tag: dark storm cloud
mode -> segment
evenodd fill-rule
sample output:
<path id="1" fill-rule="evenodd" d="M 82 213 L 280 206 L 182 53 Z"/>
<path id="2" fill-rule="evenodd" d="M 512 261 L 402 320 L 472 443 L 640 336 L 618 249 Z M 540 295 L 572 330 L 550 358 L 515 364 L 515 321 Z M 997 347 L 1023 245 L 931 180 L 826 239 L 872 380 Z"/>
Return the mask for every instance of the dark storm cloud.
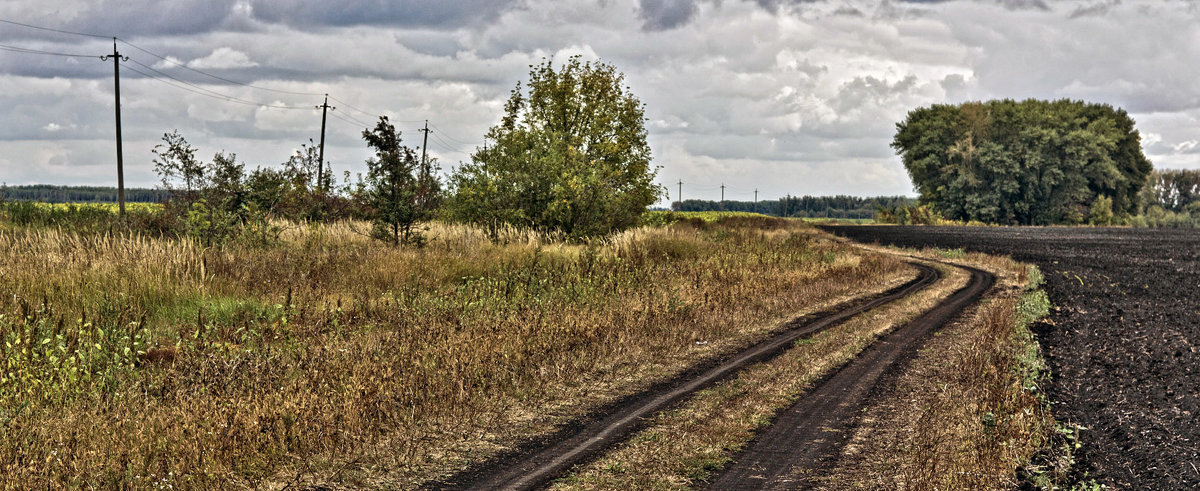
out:
<path id="1" fill-rule="evenodd" d="M 662 30 L 671 29 L 687 23 L 693 18 L 698 10 L 697 4 L 692 0 L 640 0 L 640 11 L 643 21 L 643 28 L 647 30 Z"/>
<path id="2" fill-rule="evenodd" d="M 103 0 L 98 2 L 91 2 L 67 24 L 69 30 L 129 38 L 144 35 L 161 35 L 176 36 L 209 32 L 220 26 L 232 13 L 236 0 L 172 0 L 168 1 L 150 0 Z M 49 26 L 60 23 L 48 21 Z"/>
<path id="3" fill-rule="evenodd" d="M 1113 8 L 1119 6 L 1120 2 L 1119 0 L 1107 0 L 1090 5 L 1077 7 L 1074 12 L 1073 11 L 1069 18 L 1077 18 L 1091 16 L 1101 16 L 1106 14 Z"/>
<path id="4" fill-rule="evenodd" d="M 458 28 L 480 23 L 496 17 L 517 5 L 516 0 L 463 0 L 459 1 L 401 0 L 386 1 L 372 0 L 347 0 L 336 2 L 324 0 L 253 0 L 251 4 L 254 17 L 262 21 L 297 26 L 326 26 L 381 25 L 422 28 Z"/>

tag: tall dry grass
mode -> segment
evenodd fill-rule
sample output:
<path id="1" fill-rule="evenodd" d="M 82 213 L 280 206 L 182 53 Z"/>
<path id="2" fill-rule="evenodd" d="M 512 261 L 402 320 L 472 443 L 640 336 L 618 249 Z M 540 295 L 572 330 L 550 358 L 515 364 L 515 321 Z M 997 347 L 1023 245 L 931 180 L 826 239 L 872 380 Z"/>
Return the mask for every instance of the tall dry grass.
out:
<path id="1" fill-rule="evenodd" d="M 498 242 L 469 227 L 432 224 L 428 248 L 392 248 L 363 237 L 364 224 L 287 227 L 278 246 L 205 248 L 190 242 L 130 235 L 77 235 L 62 231 L 14 229 L 0 234 L 0 487 L 281 487 L 289 483 L 371 487 L 408 485 L 456 468 L 677 371 L 693 361 L 759 337 L 780 319 L 873 288 L 904 272 L 900 261 L 828 241 L 797 222 L 748 219 L 631 231 L 605 242 L 570 244 L 529 231 L 505 230 Z"/>
<path id="2" fill-rule="evenodd" d="M 1029 329 L 1029 323 L 1044 315 L 1049 304 L 1039 288 L 1040 275 L 1035 268 L 1006 259 L 952 251 L 933 251 L 933 255 L 952 256 L 955 262 L 965 262 L 997 273 L 1000 287 L 962 319 L 935 336 L 898 381 L 894 390 L 880 397 L 880 402 L 866 413 L 864 427 L 859 430 L 841 467 L 832 479 L 832 488 L 933 490 L 938 489 L 1011 489 L 1017 486 L 1015 473 L 1019 466 L 1026 465 L 1053 432 L 1054 422 L 1039 386 L 1046 374 L 1036 339 Z"/>

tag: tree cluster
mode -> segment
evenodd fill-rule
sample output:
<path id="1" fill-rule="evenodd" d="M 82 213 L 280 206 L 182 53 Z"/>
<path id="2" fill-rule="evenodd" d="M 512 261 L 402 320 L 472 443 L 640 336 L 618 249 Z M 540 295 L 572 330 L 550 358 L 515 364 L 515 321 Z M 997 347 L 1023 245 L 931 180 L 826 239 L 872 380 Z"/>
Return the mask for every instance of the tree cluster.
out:
<path id="1" fill-rule="evenodd" d="M 1126 111 L 1103 104 L 1093 104 L 1077 101 L 997 100 L 956 105 L 935 105 L 914 110 L 899 124 L 892 145 L 902 159 L 922 201 L 946 219 L 1007 224 L 1048 224 L 1081 223 L 1090 218 L 1105 220 L 1105 215 L 1123 219 L 1140 212 L 1139 195 L 1153 167 L 1141 151 L 1140 137 Z"/>
<path id="2" fill-rule="evenodd" d="M 662 188 L 652 183 L 657 170 L 651 166 L 651 152 L 646 140 L 643 105 L 623 84 L 623 75 L 605 63 L 582 62 L 579 57 L 573 57 L 557 70 L 549 60 L 532 68 L 526 92 L 519 82 L 507 102 L 501 123 L 491 128 L 486 136 L 494 145 L 477 150 L 450 180 L 456 192 L 449 204 L 449 216 L 460 221 L 476 223 L 492 228 L 508 225 L 561 232 L 572 238 L 606 235 L 638 224 L 645 209 L 663 194 Z"/>
<path id="3" fill-rule="evenodd" d="M 218 152 L 208 164 L 196 157 L 197 149 L 177 132 L 164 134 L 162 143 L 153 148 L 155 169 L 169 198 L 165 202 L 165 229 L 200 240 L 206 244 L 218 244 L 233 239 L 268 241 L 278 232 L 268 221 L 272 218 L 301 221 L 349 217 L 356 212 L 353 203 L 341 194 L 317 188 L 317 149 L 310 145 L 304 145 L 279 168 L 259 167 L 248 173 L 233 153 Z M 327 171 L 324 182 L 329 182 L 331 177 Z"/>

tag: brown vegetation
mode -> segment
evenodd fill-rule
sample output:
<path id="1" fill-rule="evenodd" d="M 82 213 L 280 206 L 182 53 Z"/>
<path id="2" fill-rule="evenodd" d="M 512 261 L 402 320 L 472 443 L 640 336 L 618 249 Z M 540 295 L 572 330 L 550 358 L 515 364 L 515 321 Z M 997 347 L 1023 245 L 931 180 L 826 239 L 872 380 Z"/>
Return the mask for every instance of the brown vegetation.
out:
<path id="1" fill-rule="evenodd" d="M 349 487 L 411 484 L 476 460 L 682 369 L 696 360 L 745 344 L 786 319 L 868 291 L 878 291 L 908 273 L 899 260 L 836 243 L 800 223 L 744 220 L 714 226 L 632 230 L 603 243 L 569 244 L 510 229 L 495 243 L 477 229 L 434 225 L 426 249 L 392 248 L 352 232 L 349 224 L 288 228 L 279 246 L 203 248 L 189 241 L 20 229 L 0 231 L 0 470 L 0 487 L 50 486 L 83 487 L 256 487 L 294 483 L 331 483 Z"/>

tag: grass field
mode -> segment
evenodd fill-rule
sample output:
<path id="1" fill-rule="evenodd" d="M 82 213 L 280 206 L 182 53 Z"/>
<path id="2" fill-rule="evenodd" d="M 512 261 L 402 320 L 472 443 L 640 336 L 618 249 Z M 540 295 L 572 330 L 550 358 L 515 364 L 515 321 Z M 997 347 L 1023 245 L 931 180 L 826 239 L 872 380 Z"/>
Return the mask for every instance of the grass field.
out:
<path id="1" fill-rule="evenodd" d="M 737 217 L 629 231 L 604 242 L 567 244 L 530 232 L 509 230 L 495 243 L 478 229 L 434 224 L 425 249 L 393 248 L 364 237 L 365 224 L 288 226 L 279 244 L 260 247 L 202 247 L 191 241 L 109 233 L 77 233 L 57 228 L 7 225 L 0 233 L 0 395 L 0 488 L 22 488 L 33 482 L 50 487 L 281 487 L 289 483 L 349 486 L 406 486 L 453 470 L 682 369 L 694 361 L 759 337 L 782 320 L 885 285 L 908 272 L 898 259 L 834 242 L 800 222 L 759 217 Z"/>

